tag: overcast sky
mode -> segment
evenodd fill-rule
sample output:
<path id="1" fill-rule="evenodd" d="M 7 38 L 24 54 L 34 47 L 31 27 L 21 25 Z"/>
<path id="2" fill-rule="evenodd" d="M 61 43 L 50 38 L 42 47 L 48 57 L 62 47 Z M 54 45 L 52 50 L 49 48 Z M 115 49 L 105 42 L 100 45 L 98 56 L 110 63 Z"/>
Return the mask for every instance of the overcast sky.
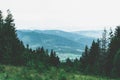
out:
<path id="1" fill-rule="evenodd" d="M 105 27 L 107 28 L 112 27 L 116 27 L 114 26 L 120 25 L 120 0 L 0 0 L 0 9 L 4 12 L 4 16 L 7 9 L 10 9 L 14 17 L 17 29 L 57 29 L 69 31 L 89 30 L 101 30 Z"/>

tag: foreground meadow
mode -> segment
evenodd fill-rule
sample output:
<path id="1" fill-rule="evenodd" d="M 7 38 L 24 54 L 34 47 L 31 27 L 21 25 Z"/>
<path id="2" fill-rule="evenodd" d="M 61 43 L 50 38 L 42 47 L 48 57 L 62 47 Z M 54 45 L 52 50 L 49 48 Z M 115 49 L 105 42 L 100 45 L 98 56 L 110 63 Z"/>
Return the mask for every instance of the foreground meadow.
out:
<path id="1" fill-rule="evenodd" d="M 35 69 L 31 68 L 23 67 L 10 66 L 6 65 L 8 66 L 4 65 L 0 65 L 0 80 L 120 80 L 118 79 L 112 79 L 105 77 L 95 76 L 85 75 L 78 73 L 80 74 L 76 73 L 68 73 L 66 72 L 62 69 L 57 69 L 52 67 L 52 68 L 43 72 L 40 72 Z"/>

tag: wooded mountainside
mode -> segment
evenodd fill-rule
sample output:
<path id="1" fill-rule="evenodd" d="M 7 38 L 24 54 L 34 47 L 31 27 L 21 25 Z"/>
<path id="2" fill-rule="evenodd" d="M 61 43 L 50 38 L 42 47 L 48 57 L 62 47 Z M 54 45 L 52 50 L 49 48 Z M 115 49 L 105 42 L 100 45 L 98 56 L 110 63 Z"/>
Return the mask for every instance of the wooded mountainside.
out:
<path id="1" fill-rule="evenodd" d="M 82 56 L 80 59 L 70 60 L 69 58 L 64 62 L 60 62 L 59 58 L 54 50 L 52 50 L 51 49 L 50 54 L 48 50 L 43 48 L 43 47 L 33 50 L 29 47 L 29 43 L 26 47 L 22 44 L 24 43 L 18 39 L 16 32 L 14 20 L 10 10 L 7 10 L 7 16 L 4 20 L 2 13 L 2 11 L 0 11 L 0 64 L 7 65 L 21 66 L 32 67 L 35 69 L 39 70 L 37 71 L 42 71 L 49 70 L 50 67 L 62 68 L 67 72 L 81 72 L 85 74 L 106 75 L 104 76 L 120 77 L 120 26 L 117 26 L 114 32 L 111 30 L 109 34 L 109 38 L 107 38 L 106 33 L 107 35 L 107 31 L 105 29 L 102 35 L 102 39 L 98 39 L 97 41 L 93 41 L 93 42 L 90 48 L 89 48 L 86 46 Z"/>

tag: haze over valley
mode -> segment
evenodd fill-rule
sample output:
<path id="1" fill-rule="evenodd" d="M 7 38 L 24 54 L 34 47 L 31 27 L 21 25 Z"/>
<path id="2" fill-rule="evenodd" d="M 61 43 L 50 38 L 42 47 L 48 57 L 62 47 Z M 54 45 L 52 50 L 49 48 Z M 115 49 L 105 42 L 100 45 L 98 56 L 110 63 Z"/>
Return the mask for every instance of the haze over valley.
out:
<path id="1" fill-rule="evenodd" d="M 42 47 L 43 45 L 44 48 L 49 50 L 50 51 L 51 49 L 55 50 L 57 54 L 60 58 L 62 60 L 64 60 L 69 57 L 69 58 L 73 59 L 75 58 L 79 58 L 84 50 L 84 49 L 86 45 L 90 46 L 93 40 L 95 40 L 99 37 L 101 36 L 102 31 L 79 31 L 69 32 L 58 30 L 18 30 L 17 33 L 19 38 L 23 41 L 25 46 L 27 45 L 25 44 L 29 44 L 29 47 L 33 49 L 35 49 L 39 47 Z M 95 34 L 94 36 L 92 35 Z"/>

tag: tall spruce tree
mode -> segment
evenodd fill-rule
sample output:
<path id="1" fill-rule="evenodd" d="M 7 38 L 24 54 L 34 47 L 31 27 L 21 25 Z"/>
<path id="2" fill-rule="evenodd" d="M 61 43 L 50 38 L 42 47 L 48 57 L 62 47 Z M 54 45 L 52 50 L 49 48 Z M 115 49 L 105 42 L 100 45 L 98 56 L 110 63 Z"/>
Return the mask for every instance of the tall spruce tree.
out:
<path id="1" fill-rule="evenodd" d="M 60 63 L 59 58 L 60 57 L 56 56 L 56 52 L 52 50 L 51 51 L 50 56 L 50 60 L 49 61 L 52 66 L 58 67 Z"/>
<path id="2" fill-rule="evenodd" d="M 116 26 L 118 27 L 115 29 L 115 32 L 113 36 L 110 41 L 108 52 L 108 57 L 107 55 L 106 61 L 105 70 L 107 75 L 110 75 L 111 73 L 111 71 L 113 67 L 113 60 L 117 52 L 120 48 L 120 26 Z"/>
<path id="3" fill-rule="evenodd" d="M 3 19 L 2 12 L 0 9 L 0 63 L 1 63 L 3 59 L 2 55 L 3 57 L 3 55 L 2 42 L 3 41 L 2 38 L 3 40 L 2 36 L 3 38 L 2 33 L 3 23 Z"/>
<path id="4" fill-rule="evenodd" d="M 100 69 L 99 67 L 99 73 L 103 74 L 104 72 L 104 67 L 106 63 L 105 61 L 107 60 L 105 60 L 107 56 L 107 51 L 108 45 L 109 41 L 108 43 L 109 39 L 107 37 L 107 31 L 108 30 L 104 29 L 102 35 L 101 41 L 100 46 L 101 44 L 100 48 L 101 46 L 100 50 L 99 61 L 99 65 Z M 110 29 L 111 30 L 110 34 L 112 34 L 112 30 Z"/>
<path id="5" fill-rule="evenodd" d="M 93 39 L 92 45 L 89 52 L 88 59 L 87 58 L 88 62 L 87 67 L 86 66 L 86 71 L 94 73 L 94 71 L 96 71 L 95 67 L 96 69 L 96 65 L 98 67 L 98 65 L 95 64 L 98 64 L 99 56 L 100 52 L 99 39 L 96 43 Z M 98 69 L 98 68 L 97 68 L 97 69 Z"/>
<path id="6" fill-rule="evenodd" d="M 120 77 L 120 49 L 119 49 L 114 57 L 113 62 L 112 75 L 112 76 L 116 77 Z"/>
<path id="7" fill-rule="evenodd" d="M 6 64 L 10 64 L 19 65 L 23 63 L 22 60 L 22 54 L 24 51 L 24 47 L 22 41 L 20 41 L 17 37 L 16 31 L 15 28 L 14 20 L 12 15 L 10 11 L 11 10 L 7 10 L 7 17 L 3 20 L 1 29 L 0 33 L 1 41 L 0 40 L 1 44 L 0 43 L 1 47 L 0 49 L 2 49 L 2 54 L 1 52 L 2 56 L 2 63 Z"/>
<path id="8" fill-rule="evenodd" d="M 102 50 L 102 54 L 105 54 L 107 50 L 107 30 L 105 28 L 102 34 L 101 45 Z"/>
<path id="9" fill-rule="evenodd" d="M 80 69 L 81 71 L 85 71 L 86 68 L 88 64 L 88 60 L 89 50 L 87 45 L 85 48 L 85 52 L 83 52 L 82 57 L 80 59 Z"/>

